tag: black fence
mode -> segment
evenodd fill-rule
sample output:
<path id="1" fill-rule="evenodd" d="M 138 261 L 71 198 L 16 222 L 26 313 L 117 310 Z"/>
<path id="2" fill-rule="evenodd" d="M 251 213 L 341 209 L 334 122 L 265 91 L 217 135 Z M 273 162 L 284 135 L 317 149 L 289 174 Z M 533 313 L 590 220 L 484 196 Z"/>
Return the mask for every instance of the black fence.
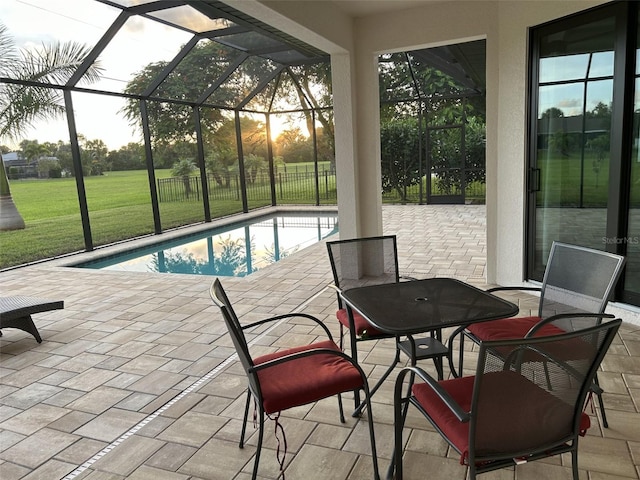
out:
<path id="1" fill-rule="evenodd" d="M 320 172 L 316 187 L 316 176 L 314 171 L 299 171 L 301 172 L 277 173 L 275 177 L 275 190 L 276 200 L 283 203 L 290 202 L 315 203 L 317 195 L 321 201 L 337 201 L 335 181 L 335 174 L 328 171 Z M 202 191 L 201 180 L 198 175 L 188 177 L 174 177 L 157 180 L 159 202 L 173 202 L 196 201 L 202 200 Z M 239 175 L 234 175 L 227 179 L 222 180 L 223 185 L 212 175 L 207 175 L 207 185 L 210 200 L 225 201 L 238 201 L 242 198 Z M 269 176 L 265 174 L 259 174 L 247 182 L 247 200 L 257 202 L 271 202 L 271 185 Z"/>
<path id="2" fill-rule="evenodd" d="M 327 170 L 319 172 L 317 185 L 314 171 L 280 172 L 275 175 L 275 190 L 276 202 L 281 204 L 294 203 L 315 204 L 317 190 L 318 201 L 325 204 L 337 202 L 335 173 Z M 184 178 L 174 177 L 157 180 L 159 202 L 173 202 L 202 201 L 202 187 L 199 175 Z M 207 175 L 207 182 L 210 201 L 242 201 L 239 175 L 235 175 L 223 180 L 223 186 L 211 175 Z M 249 202 L 271 203 L 271 190 L 269 176 L 265 174 L 258 174 L 253 180 L 247 183 L 247 198 Z M 413 185 L 406 188 L 404 201 L 396 190 L 383 194 L 383 203 L 427 203 L 427 186 L 423 183 L 422 190 L 419 185 Z M 466 185 L 464 197 L 468 203 L 484 203 L 487 186 L 479 181 Z M 441 192 L 436 185 L 432 185 L 432 195 L 444 195 L 451 192 Z"/>

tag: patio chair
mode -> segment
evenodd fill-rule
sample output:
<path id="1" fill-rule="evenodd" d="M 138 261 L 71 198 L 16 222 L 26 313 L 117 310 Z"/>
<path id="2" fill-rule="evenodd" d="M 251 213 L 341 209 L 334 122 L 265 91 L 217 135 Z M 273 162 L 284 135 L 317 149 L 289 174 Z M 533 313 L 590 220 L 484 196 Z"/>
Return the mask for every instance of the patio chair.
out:
<path id="1" fill-rule="evenodd" d="M 403 444 L 402 436 L 407 407 L 413 404 L 460 455 L 460 463 L 469 467 L 469 479 L 475 479 L 477 474 L 516 465 L 567 452 L 571 453 L 573 479 L 578 480 L 578 437 L 585 435 L 590 425 L 590 418 L 583 410 L 595 374 L 621 323 L 620 318 L 595 326 L 558 335 L 495 341 L 481 343 L 475 376 L 461 377 L 438 382 L 420 368 L 407 367 L 400 372 L 395 384 L 394 401 L 395 448 L 388 478 L 395 472 L 395 480 L 403 480 L 402 452 Z M 557 351 L 571 351 L 575 361 L 567 362 L 556 357 Z M 407 373 L 410 381 L 417 378 L 409 387 L 411 391 L 403 398 Z"/>
<path id="2" fill-rule="evenodd" d="M 349 331 L 351 357 L 358 363 L 357 344 L 363 341 L 376 340 L 395 337 L 378 330 L 365 319 L 361 314 L 346 307 L 340 295 L 341 291 L 357 287 L 390 283 L 396 283 L 402 280 L 416 280 L 410 277 L 400 277 L 397 250 L 397 240 L 395 235 L 367 237 L 326 242 L 334 280 L 333 286 L 337 292 L 338 309 L 336 315 L 340 325 L 339 348 L 344 349 L 345 328 Z M 394 365 L 399 361 L 400 351 L 404 352 L 414 364 L 419 360 L 433 358 L 440 379 L 443 375 L 442 357 L 447 355 L 447 350 L 441 343 L 441 330 L 433 330 L 428 337 L 415 340 L 412 336 L 405 339 L 396 336 L 396 355 Z M 389 375 L 392 369 L 389 369 L 383 376 L 378 385 Z M 356 407 L 360 404 L 357 394 L 355 396 Z"/>
<path id="3" fill-rule="evenodd" d="M 557 334 L 599 324 L 603 318 L 613 318 L 603 313 L 624 266 L 625 260 L 622 256 L 584 247 L 553 242 L 541 287 L 499 287 L 487 290 L 491 292 L 514 290 L 528 290 L 541 292 L 537 316 L 517 317 L 473 324 L 465 328 L 461 327 L 454 331 L 449 338 L 448 347 L 452 351 L 454 339 L 460 337 L 459 349 L 458 369 L 453 368 L 453 355 L 449 356 L 451 370 L 455 377 L 463 374 L 464 339 L 468 338 L 477 344 L 483 341 Z M 597 395 L 604 428 L 608 427 L 601 389 L 596 375 L 594 379 L 593 392 Z"/>
<path id="4" fill-rule="evenodd" d="M 367 380 L 363 371 L 349 356 L 342 352 L 334 341 L 328 329 L 319 319 L 305 313 L 290 313 L 267 318 L 245 325 L 241 324 L 220 281 L 216 279 L 211 286 L 210 293 L 213 302 L 220 308 L 242 366 L 248 378 L 248 389 L 239 447 L 243 449 L 251 398 L 253 398 L 258 412 L 258 439 L 252 478 L 256 480 L 264 433 L 265 415 L 276 420 L 276 433 L 280 430 L 284 436 L 284 430 L 279 422 L 280 411 L 311 403 L 337 394 L 340 422 L 345 423 L 340 393 L 363 389 L 369 412 L 368 424 L 375 479 L 379 479 L 373 421 Z M 270 323 L 282 321 L 294 317 L 302 318 L 314 323 L 323 331 L 327 338 L 308 345 L 298 346 L 252 358 L 244 333 L 245 330 Z M 284 463 L 286 452 L 286 440 L 282 439 L 285 449 L 282 458 L 278 455 L 281 471 L 284 479 Z"/>
<path id="5" fill-rule="evenodd" d="M 34 336 L 37 342 L 41 343 L 42 339 L 37 328 L 34 323 L 31 315 L 37 313 L 64 308 L 64 302 L 34 297 L 24 296 L 11 296 L 7 297 L 0 297 L 0 336 L 2 336 L 2 329 L 10 328 L 14 328 L 22 330 Z"/>

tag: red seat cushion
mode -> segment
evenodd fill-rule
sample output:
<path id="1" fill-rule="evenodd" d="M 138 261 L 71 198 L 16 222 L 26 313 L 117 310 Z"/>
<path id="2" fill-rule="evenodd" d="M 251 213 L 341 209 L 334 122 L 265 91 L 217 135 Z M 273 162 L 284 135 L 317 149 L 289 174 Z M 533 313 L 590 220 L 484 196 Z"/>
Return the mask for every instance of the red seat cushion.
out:
<path id="1" fill-rule="evenodd" d="M 573 423 L 573 407 L 554 396 L 519 374 L 509 371 L 500 371 L 483 375 L 481 398 L 477 411 L 477 428 L 475 445 L 476 458 L 480 461 L 482 456 L 505 454 L 505 459 L 525 451 L 530 451 L 544 446 L 556 440 L 560 443 L 566 440 L 571 434 Z M 426 383 L 415 383 L 412 389 L 413 394 L 439 428 L 461 454 L 461 464 L 468 464 L 469 444 L 469 423 L 460 422 L 446 405 Z M 471 376 L 441 381 L 440 384 L 465 411 L 470 411 L 475 377 Z M 590 417 L 582 412 L 579 434 L 583 435 L 590 426 Z"/>
<path id="2" fill-rule="evenodd" d="M 472 324 L 467 327 L 468 331 L 481 340 L 498 340 L 516 338 L 524 338 L 531 328 L 543 319 L 537 316 L 530 317 L 516 317 Z M 535 336 L 546 336 L 560 334 L 566 332 L 552 324 L 546 324 L 538 331 Z"/>
<path id="3" fill-rule="evenodd" d="M 482 341 L 488 341 L 503 340 L 517 338 L 524 338 L 531 328 L 543 319 L 537 316 L 529 317 L 516 317 L 472 324 L 467 329 L 477 338 Z M 573 338 L 560 343 L 555 343 L 548 346 L 548 353 L 557 358 L 566 360 L 571 359 L 577 359 L 591 356 L 593 353 L 594 346 L 584 341 L 580 338 Z M 557 335 L 568 332 L 550 323 L 542 326 L 533 336 L 538 337 Z M 540 357 L 529 352 L 525 360 L 531 361 Z"/>
<path id="4" fill-rule="evenodd" d="M 264 369 L 257 372 L 263 399 L 263 406 L 266 413 L 275 413 L 296 406 L 307 404 L 340 393 L 357 389 L 363 387 L 363 380 L 357 368 L 347 360 L 336 355 L 326 354 L 314 354 L 278 364 Z M 340 351 L 338 346 L 331 340 L 325 341 L 264 355 L 254 359 L 254 364 L 259 365 L 271 360 L 295 353 L 316 349 L 328 349 Z"/>
<path id="5" fill-rule="evenodd" d="M 354 322 L 357 336 L 370 338 L 385 335 L 387 335 L 383 332 L 382 332 L 371 325 L 362 315 L 353 310 Z M 348 328 L 349 328 L 349 318 L 347 308 L 336 311 L 336 315 L 341 324 Z"/>

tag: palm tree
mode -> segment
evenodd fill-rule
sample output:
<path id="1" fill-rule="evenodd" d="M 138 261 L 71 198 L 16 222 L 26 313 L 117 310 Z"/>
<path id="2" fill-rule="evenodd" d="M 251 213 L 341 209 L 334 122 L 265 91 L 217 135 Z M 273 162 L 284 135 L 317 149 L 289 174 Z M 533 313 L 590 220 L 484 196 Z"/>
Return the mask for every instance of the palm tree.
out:
<path id="1" fill-rule="evenodd" d="M 40 50 L 18 50 L 5 25 L 0 24 L 0 77 L 21 81 L 64 85 L 90 52 L 90 48 L 76 42 L 54 43 L 50 45 L 43 44 Z M 16 139 L 37 121 L 63 116 L 65 112 L 62 100 L 62 90 L 15 83 L 5 83 L 0 81 L 0 138 Z M 25 224 L 13 201 L 3 160 L 0 153 L 0 231 L 23 229 Z M 95 61 L 83 77 L 83 81 L 90 83 L 99 80 L 101 68 Z"/>

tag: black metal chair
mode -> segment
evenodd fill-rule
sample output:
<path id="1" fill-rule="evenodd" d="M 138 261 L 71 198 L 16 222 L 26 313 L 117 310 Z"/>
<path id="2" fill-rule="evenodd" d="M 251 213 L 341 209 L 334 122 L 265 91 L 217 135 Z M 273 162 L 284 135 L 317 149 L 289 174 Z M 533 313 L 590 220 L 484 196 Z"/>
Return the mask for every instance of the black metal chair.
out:
<path id="1" fill-rule="evenodd" d="M 344 348 L 345 328 L 349 331 L 351 355 L 354 361 L 358 361 L 357 343 L 364 341 L 395 337 L 378 330 L 372 325 L 358 312 L 346 307 L 340 295 L 341 291 L 363 286 L 396 283 L 402 280 L 414 280 L 412 277 L 400 277 L 397 250 L 397 240 L 395 235 L 358 238 L 326 242 L 334 280 L 333 286 L 337 292 L 338 309 L 336 315 L 340 325 L 340 349 Z M 442 344 L 441 330 L 433 330 L 428 337 L 417 339 L 410 337 L 403 339 L 396 337 L 396 352 L 395 365 L 399 360 L 400 352 L 404 352 L 411 360 L 414 366 L 418 360 L 433 358 L 439 379 L 443 377 L 443 366 L 442 357 L 447 355 L 448 350 Z M 392 369 L 388 369 L 378 385 L 390 374 Z M 357 408 L 360 403 L 356 393 L 355 399 Z"/>
<path id="2" fill-rule="evenodd" d="M 596 372 L 621 324 L 621 320 L 617 319 L 595 326 L 559 335 L 484 342 L 480 344 L 476 375 L 437 381 L 418 367 L 407 367 L 401 371 L 396 381 L 394 395 L 395 452 L 387 477 L 402 480 L 403 476 L 403 428 L 408 405 L 414 405 L 460 455 L 460 463 L 469 467 L 469 478 L 474 479 L 478 474 L 567 452 L 571 452 L 573 479 L 578 480 L 578 437 L 585 434 L 590 425 L 590 418 L 583 410 Z M 568 362 L 558 357 L 557 353 L 571 351 L 572 360 Z M 410 393 L 403 396 L 406 386 L 405 377 L 409 374 Z"/>
<path id="3" fill-rule="evenodd" d="M 474 324 L 466 328 L 462 327 L 454 331 L 449 338 L 448 347 L 453 352 L 453 343 L 456 336 L 460 338 L 457 370 L 453 364 L 453 355 L 449 356 L 451 370 L 455 376 L 463 375 L 464 339 L 467 338 L 477 344 L 483 341 L 535 336 L 554 335 L 599 324 L 603 318 L 612 318 L 613 316 L 604 314 L 605 309 L 625 263 L 624 257 L 614 254 L 584 247 L 553 242 L 541 287 L 499 287 L 488 290 L 492 292 L 520 290 L 540 291 L 538 315 L 526 317 L 517 317 Z M 598 398 L 604 428 L 608 427 L 601 389 L 596 375 L 594 379 L 593 391 Z"/>
<path id="4" fill-rule="evenodd" d="M 219 280 L 215 279 L 209 291 L 213 302 L 220 308 L 242 366 L 247 375 L 249 384 L 239 447 L 243 448 L 251 397 L 257 404 L 259 433 L 252 477 L 256 480 L 264 432 L 265 415 L 276 414 L 276 423 L 280 411 L 307 404 L 332 396 L 337 395 L 341 423 L 345 421 L 340 393 L 364 389 L 366 403 L 369 411 L 368 423 L 375 479 L 379 479 L 373 421 L 368 384 L 365 374 L 359 366 L 335 344 L 328 329 L 319 319 L 305 313 L 290 313 L 264 319 L 242 326 Z M 280 321 L 292 317 L 305 318 L 317 324 L 324 332 L 327 338 L 308 345 L 299 346 L 253 358 L 250 353 L 244 333 L 245 330 L 272 322 Z M 284 457 L 278 461 L 284 470 Z"/>

